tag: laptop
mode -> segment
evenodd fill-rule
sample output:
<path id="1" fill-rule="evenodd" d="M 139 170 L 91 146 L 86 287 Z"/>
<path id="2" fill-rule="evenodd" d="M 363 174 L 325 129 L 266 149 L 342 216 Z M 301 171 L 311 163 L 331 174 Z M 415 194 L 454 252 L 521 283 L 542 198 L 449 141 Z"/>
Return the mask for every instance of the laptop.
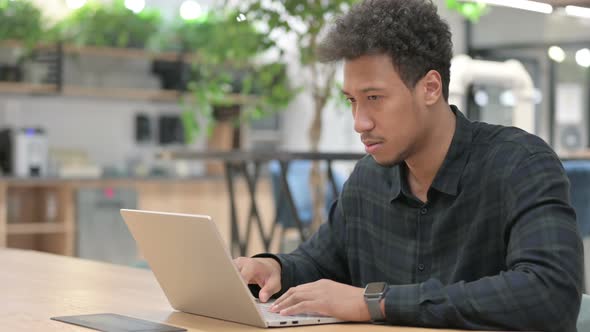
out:
<path id="1" fill-rule="evenodd" d="M 335 318 L 315 315 L 283 316 L 269 311 L 271 302 L 261 303 L 253 296 L 233 262 L 229 251 L 225 246 L 216 226 L 211 217 L 203 215 L 195 215 L 121 209 L 121 214 L 137 243 L 139 250 L 148 263 L 172 307 L 180 311 L 260 327 L 283 327 L 299 325 L 310 325 L 343 322 Z"/>

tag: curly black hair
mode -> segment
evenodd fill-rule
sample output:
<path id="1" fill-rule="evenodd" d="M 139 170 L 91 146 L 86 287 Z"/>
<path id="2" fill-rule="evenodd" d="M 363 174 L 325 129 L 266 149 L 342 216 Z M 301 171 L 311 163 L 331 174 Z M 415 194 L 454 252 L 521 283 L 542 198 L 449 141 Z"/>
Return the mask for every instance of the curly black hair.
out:
<path id="1" fill-rule="evenodd" d="M 435 70 L 441 75 L 443 84 L 443 98 L 448 102 L 450 74 L 450 66 L 453 48 L 449 24 L 438 15 L 436 6 L 429 0 L 365 0 L 353 7 L 346 15 L 339 17 L 319 46 L 318 53 L 320 61 L 329 62 L 345 59 L 354 59 L 363 55 L 380 54 L 387 54 L 391 56 L 394 66 L 403 82 L 409 89 L 413 89 L 418 81 L 430 70 Z"/>

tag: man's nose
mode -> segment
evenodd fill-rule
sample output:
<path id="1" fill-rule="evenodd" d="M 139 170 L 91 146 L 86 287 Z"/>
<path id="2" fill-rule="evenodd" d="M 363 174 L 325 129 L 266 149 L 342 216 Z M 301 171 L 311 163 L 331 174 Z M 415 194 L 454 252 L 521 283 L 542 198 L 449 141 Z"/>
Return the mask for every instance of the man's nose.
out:
<path id="1" fill-rule="evenodd" d="M 356 105 L 356 109 L 354 113 L 353 111 L 354 117 L 354 129 L 357 133 L 361 134 L 369 131 L 373 129 L 374 125 L 373 121 L 366 110 L 362 108 L 358 105 Z"/>

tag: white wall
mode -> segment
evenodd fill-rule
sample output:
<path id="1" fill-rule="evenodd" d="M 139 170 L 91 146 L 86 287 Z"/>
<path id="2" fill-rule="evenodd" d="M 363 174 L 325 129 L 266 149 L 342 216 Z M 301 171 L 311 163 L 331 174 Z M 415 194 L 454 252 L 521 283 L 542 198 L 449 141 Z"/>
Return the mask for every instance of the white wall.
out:
<path id="1" fill-rule="evenodd" d="M 118 99 L 53 96 L 0 95 L 0 127 L 13 127 L 36 126 L 44 128 L 48 134 L 50 148 L 67 149 L 78 149 L 86 152 L 92 161 L 101 166 L 112 166 L 123 169 L 129 160 L 139 158 L 150 161 L 161 147 L 157 143 L 156 123 L 159 115 L 168 114 L 180 114 L 182 110 L 179 102 L 155 102 Z M 68 55 L 64 62 L 64 82 L 66 86 L 116 89 L 120 88 L 159 89 L 159 80 L 155 75 L 150 73 L 151 63 L 148 59 L 131 59 Z M 137 113 L 147 114 L 152 119 L 152 141 L 148 144 L 135 142 L 135 117 Z M 35 72 L 45 67 L 25 66 L 27 81 L 34 81 L 34 77 L 43 77 L 43 71 Z M 201 137 L 194 146 L 203 146 L 205 140 Z"/>
<path id="2" fill-rule="evenodd" d="M 561 8 L 556 8 L 552 14 L 544 14 L 521 10 L 516 10 L 503 7 L 490 7 L 489 11 L 477 24 L 473 25 L 473 47 L 478 48 L 491 48 L 497 46 L 516 44 L 530 45 L 535 44 L 547 44 L 569 42 L 588 42 L 590 38 L 590 19 L 585 19 L 566 16 Z M 545 58 L 546 50 L 531 50 L 519 51 L 519 54 L 535 59 L 539 59 L 539 74 L 541 79 L 537 87 L 545 97 L 540 106 L 536 131 L 537 135 L 549 142 L 550 127 L 554 120 L 550 118 L 548 98 L 550 91 L 550 86 L 548 81 L 549 73 L 549 61 Z"/>
<path id="3" fill-rule="evenodd" d="M 134 156 L 142 151 L 146 152 L 155 152 L 155 145 L 137 145 L 134 141 L 134 112 L 139 111 L 151 115 L 155 121 L 157 115 L 165 113 L 173 113 L 175 108 L 168 105 L 160 105 L 141 102 L 117 101 L 103 101 L 96 99 L 57 97 L 59 96 L 29 97 L 3 96 L 0 105 L 0 124 L 19 127 L 32 126 L 39 126 L 46 129 L 51 148 L 78 149 L 88 152 L 90 158 L 93 162 L 103 165 L 122 167 L 128 158 Z"/>
<path id="4" fill-rule="evenodd" d="M 503 7 L 495 7 L 489 6 L 489 13 L 483 16 L 479 22 L 473 26 L 473 41 L 474 47 L 489 47 L 497 45 L 503 45 L 515 43 L 531 43 L 579 41 L 588 41 L 590 38 L 590 19 L 572 18 L 574 17 L 565 16 L 560 9 L 549 15 L 521 10 L 516 10 Z"/>

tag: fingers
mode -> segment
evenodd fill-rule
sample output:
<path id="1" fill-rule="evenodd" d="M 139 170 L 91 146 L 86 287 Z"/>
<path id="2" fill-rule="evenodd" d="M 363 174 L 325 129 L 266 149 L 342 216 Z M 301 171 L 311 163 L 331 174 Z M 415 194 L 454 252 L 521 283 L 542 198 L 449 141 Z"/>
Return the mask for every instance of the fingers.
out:
<path id="1" fill-rule="evenodd" d="M 271 308 L 271 312 L 279 313 L 282 315 L 295 315 L 312 312 L 317 313 L 322 313 L 320 304 L 322 300 L 318 298 L 317 292 L 307 289 L 297 289 L 291 288 L 292 292 L 289 294 L 286 293 L 287 296 L 283 298 L 281 302 L 277 304 L 276 303 Z"/>
<path id="2" fill-rule="evenodd" d="M 275 302 L 271 308 L 271 312 L 278 312 L 282 314 L 285 309 L 290 308 L 298 304 L 303 302 L 312 301 L 317 299 L 317 294 L 312 290 L 298 286 L 291 289 Z"/>
<path id="3" fill-rule="evenodd" d="M 291 288 L 281 296 L 277 299 L 275 301 L 272 307 L 271 306 L 271 311 L 276 312 L 278 311 L 276 310 L 275 309 L 279 307 L 281 303 L 287 299 L 294 294 L 296 288 L 301 286 L 296 286 L 298 287 L 293 287 Z"/>
<path id="4" fill-rule="evenodd" d="M 294 287 L 291 288 L 280 297 L 276 300 L 274 304 L 275 306 L 280 304 L 288 298 L 295 294 L 296 293 L 308 292 L 314 290 L 317 285 L 317 282 L 313 282 L 311 283 L 305 284 Z"/>
<path id="5" fill-rule="evenodd" d="M 238 268 L 238 271 L 240 271 L 245 263 L 245 261 L 248 259 L 245 257 L 240 257 L 233 259 L 233 261 L 234 265 Z"/>
<path id="6" fill-rule="evenodd" d="M 281 288 L 280 275 L 276 274 L 271 274 L 267 281 L 264 284 L 259 293 L 259 300 L 264 303 L 267 302 L 270 297 L 276 293 L 280 291 Z"/>
<path id="7" fill-rule="evenodd" d="M 306 300 L 293 305 L 287 308 L 280 311 L 281 316 L 282 315 L 289 316 L 301 314 L 308 313 L 312 312 L 322 314 L 319 310 L 317 310 L 318 305 L 317 301 Z"/>
<path id="8" fill-rule="evenodd" d="M 249 284 L 256 284 L 261 287 L 261 291 L 259 293 L 259 298 L 261 302 L 267 302 L 271 296 L 280 291 L 281 287 L 281 282 L 280 269 L 276 269 L 272 264 L 256 258 L 239 257 L 233 260 L 243 280 Z"/>
<path id="9" fill-rule="evenodd" d="M 257 283 L 255 279 L 256 279 L 256 268 L 254 263 L 251 259 L 244 257 L 241 257 L 234 259 L 234 263 L 238 269 L 241 275 L 243 280 L 247 283 Z"/>

